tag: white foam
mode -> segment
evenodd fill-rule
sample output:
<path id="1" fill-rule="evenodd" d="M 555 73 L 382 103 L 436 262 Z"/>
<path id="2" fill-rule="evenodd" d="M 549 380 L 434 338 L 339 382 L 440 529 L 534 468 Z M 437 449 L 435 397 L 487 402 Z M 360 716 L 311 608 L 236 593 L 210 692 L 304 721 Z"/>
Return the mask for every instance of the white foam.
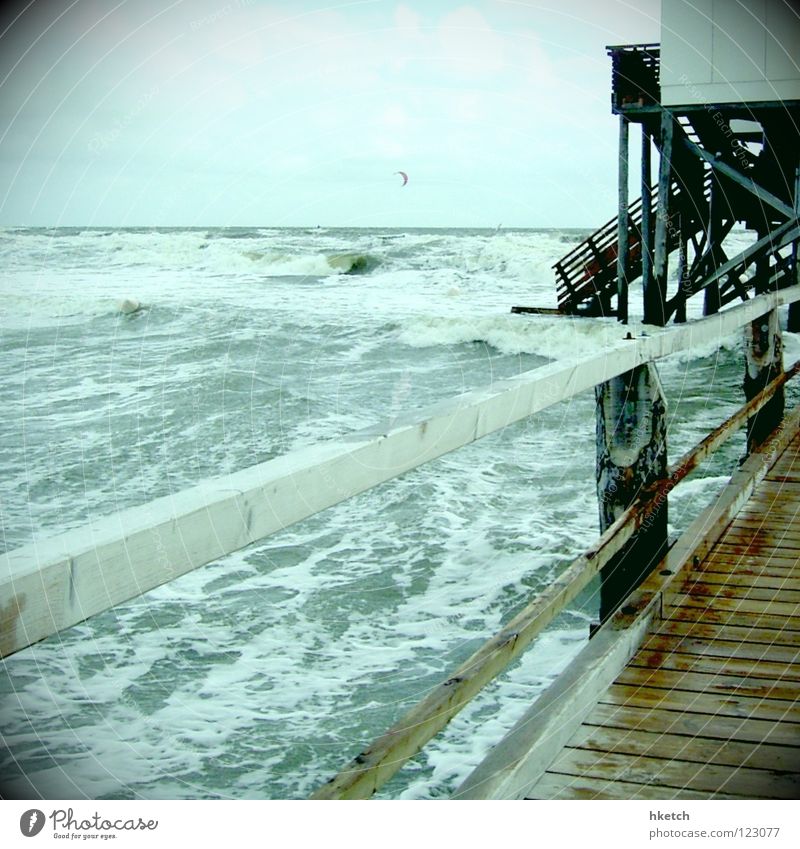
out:
<path id="1" fill-rule="evenodd" d="M 553 359 L 571 359 L 605 351 L 611 346 L 618 344 L 624 339 L 625 333 L 617 321 L 600 319 L 534 316 L 509 314 L 497 315 L 459 315 L 450 316 L 428 315 L 416 316 L 403 322 L 399 340 L 413 347 L 450 346 L 473 342 L 482 342 L 491 346 L 501 353 L 514 355 L 522 353 L 534 354 Z"/>

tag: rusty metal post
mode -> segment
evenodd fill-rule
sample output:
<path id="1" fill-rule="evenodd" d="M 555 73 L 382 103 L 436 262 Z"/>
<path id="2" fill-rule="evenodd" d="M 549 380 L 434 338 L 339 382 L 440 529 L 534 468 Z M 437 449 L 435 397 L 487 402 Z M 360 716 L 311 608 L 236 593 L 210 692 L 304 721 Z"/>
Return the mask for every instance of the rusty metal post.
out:
<path id="1" fill-rule="evenodd" d="M 710 193 L 708 213 L 708 231 L 707 250 L 712 258 L 713 264 L 713 270 L 717 270 L 718 262 L 717 246 L 720 240 L 721 224 L 721 207 L 722 199 L 718 176 L 712 168 L 710 176 Z M 715 314 L 719 311 L 720 305 L 719 281 L 715 281 L 705 286 L 704 297 L 704 316 Z"/>
<path id="2" fill-rule="evenodd" d="M 651 138 L 647 123 L 642 123 L 641 179 L 641 197 L 642 201 L 641 228 L 642 285 L 644 291 L 648 291 L 652 285 L 653 260 L 652 245 L 653 230 L 652 223 L 651 168 Z"/>
<path id="3" fill-rule="evenodd" d="M 670 206 L 671 186 L 673 177 L 672 160 L 674 121 L 672 114 L 667 110 L 663 110 L 661 118 L 661 138 L 658 187 L 658 202 L 654 240 L 654 264 L 651 285 L 643 291 L 645 323 L 663 327 L 666 323 L 666 302 L 670 229 Z"/>
<path id="4" fill-rule="evenodd" d="M 628 323 L 628 288 L 627 271 L 629 250 L 628 234 L 629 222 L 628 199 L 628 161 L 629 123 L 625 115 L 620 114 L 619 119 L 618 200 L 617 255 L 617 317 L 619 322 Z"/>
<path id="5" fill-rule="evenodd" d="M 632 502 L 644 486 L 667 475 L 666 403 L 655 366 L 647 363 L 596 387 L 597 410 L 596 415 L 597 449 L 596 474 L 601 532 L 605 531 Z M 665 497 L 623 550 L 601 571 L 600 618 L 603 622 L 661 560 L 667 551 L 667 502 Z"/>
<path id="6" fill-rule="evenodd" d="M 750 400 L 777 376 L 783 372 L 782 345 L 778 313 L 777 308 L 745 326 L 745 365 L 744 388 L 746 399 Z M 783 418 L 785 405 L 784 392 L 782 387 L 763 408 L 747 421 L 747 448 L 748 454 L 765 441 L 768 436 L 778 427 Z"/>
<path id="7" fill-rule="evenodd" d="M 789 306 L 787 330 L 794 333 L 800 332 L 800 302 L 795 302 Z M 798 257 L 798 243 L 796 239 L 792 246 L 792 251 L 791 256 L 793 279 L 793 284 L 800 284 L 800 269 Z M 797 215 L 800 216 L 800 166 L 797 166 L 795 174 L 794 197 L 794 208 Z"/>
<path id="8" fill-rule="evenodd" d="M 679 215 L 679 248 L 677 273 L 678 297 L 674 319 L 675 323 L 686 323 L 686 298 L 685 294 L 690 283 L 688 276 L 688 243 L 683 222 L 683 214 Z"/>

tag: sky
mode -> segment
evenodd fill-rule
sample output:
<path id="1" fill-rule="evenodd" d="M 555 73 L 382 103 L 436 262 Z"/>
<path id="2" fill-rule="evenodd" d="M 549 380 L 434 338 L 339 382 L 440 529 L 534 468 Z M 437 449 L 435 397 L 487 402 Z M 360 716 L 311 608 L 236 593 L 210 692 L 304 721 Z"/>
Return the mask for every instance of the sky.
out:
<path id="1" fill-rule="evenodd" d="M 0 22 L 0 226 L 164 226 L 523 227 L 598 226 L 616 212 L 617 121 L 610 111 L 610 64 L 605 45 L 659 41 L 659 0 L 479 0 L 475 2 L 364 0 L 328 3 L 308 0 L 25 0 L 5 5 Z M 410 177 L 403 187 L 400 169 Z"/>

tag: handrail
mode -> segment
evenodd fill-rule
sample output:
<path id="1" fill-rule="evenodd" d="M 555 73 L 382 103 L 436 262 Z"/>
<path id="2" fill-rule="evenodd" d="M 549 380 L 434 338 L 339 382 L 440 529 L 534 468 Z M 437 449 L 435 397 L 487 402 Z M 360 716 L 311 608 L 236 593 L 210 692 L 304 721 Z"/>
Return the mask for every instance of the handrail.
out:
<path id="1" fill-rule="evenodd" d="M 540 593 L 516 616 L 407 713 L 389 730 L 353 759 L 351 763 L 313 794 L 311 799 L 367 799 L 387 781 L 489 683 L 500 674 L 623 547 L 662 504 L 668 493 L 704 460 L 731 437 L 747 420 L 769 402 L 775 392 L 800 371 L 799 359 L 684 455 L 670 470 L 668 475 L 642 491 L 638 497 L 602 535 L 594 546 L 582 554 L 544 591 Z"/>

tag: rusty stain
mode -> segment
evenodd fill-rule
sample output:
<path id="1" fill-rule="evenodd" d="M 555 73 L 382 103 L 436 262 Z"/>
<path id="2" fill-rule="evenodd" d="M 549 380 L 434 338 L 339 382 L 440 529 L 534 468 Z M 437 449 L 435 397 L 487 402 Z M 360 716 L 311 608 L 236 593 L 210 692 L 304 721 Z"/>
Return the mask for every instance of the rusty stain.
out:
<path id="1" fill-rule="evenodd" d="M 646 661 L 646 665 L 651 668 L 659 668 L 663 663 L 665 655 L 662 651 L 652 651 L 649 655 Z"/>
<path id="2" fill-rule="evenodd" d="M 15 641 L 16 629 L 19 618 L 26 605 L 26 597 L 24 594 L 20 596 L 14 596 L 5 607 L 0 608 L 0 657 L 3 657 L 13 652 L 16 648 Z"/>

